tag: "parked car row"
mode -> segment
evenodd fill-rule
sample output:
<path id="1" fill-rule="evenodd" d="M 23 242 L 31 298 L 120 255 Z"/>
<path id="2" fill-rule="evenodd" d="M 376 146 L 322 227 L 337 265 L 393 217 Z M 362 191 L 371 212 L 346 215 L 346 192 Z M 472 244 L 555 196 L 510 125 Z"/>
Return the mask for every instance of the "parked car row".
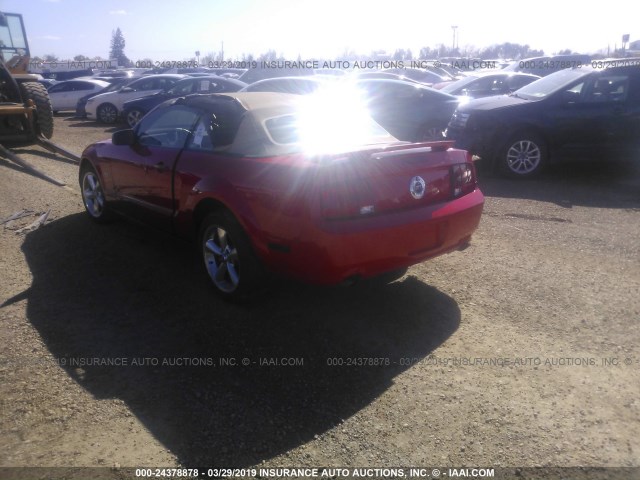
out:
<path id="1" fill-rule="evenodd" d="M 131 128 L 157 106 L 168 100 L 194 94 L 245 92 L 265 92 L 310 95 L 330 88 L 337 95 L 356 95 L 367 105 L 370 115 L 398 140 L 414 142 L 444 139 L 444 135 L 483 160 L 487 164 L 515 177 L 528 177 L 536 174 L 547 164 L 561 158 L 595 156 L 631 148 L 639 135 L 636 88 L 638 66 L 596 69 L 589 67 L 564 69 L 542 78 L 529 74 L 507 71 L 475 73 L 458 80 L 437 84 L 434 88 L 391 72 L 364 72 L 349 76 L 321 75 L 262 79 L 248 85 L 238 80 L 211 75 L 191 76 L 180 74 L 162 74 L 146 76 L 132 80 L 124 78 L 106 80 L 80 79 L 57 83 L 49 89 L 54 111 L 76 108 L 77 114 L 105 123 L 113 123 L 124 119 Z"/>
<path id="2" fill-rule="evenodd" d="M 237 80 L 215 76 L 195 76 L 197 77 L 184 78 L 178 81 L 170 88 L 142 97 L 127 101 L 122 105 L 122 114 L 128 125 L 131 127 L 135 126 L 142 118 L 146 114 L 158 105 L 169 99 L 195 94 L 221 93 L 234 92 L 241 90 L 246 84 Z"/>

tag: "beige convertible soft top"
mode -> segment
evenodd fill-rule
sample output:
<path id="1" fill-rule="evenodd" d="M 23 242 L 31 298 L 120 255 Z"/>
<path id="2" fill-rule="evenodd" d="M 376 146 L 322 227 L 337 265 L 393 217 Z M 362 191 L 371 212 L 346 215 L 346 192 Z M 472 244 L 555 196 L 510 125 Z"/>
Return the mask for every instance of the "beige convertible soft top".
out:
<path id="1" fill-rule="evenodd" d="M 279 136 L 273 132 L 282 117 L 297 115 L 305 104 L 305 97 L 300 95 L 268 92 L 238 92 L 234 93 L 199 95 L 192 95 L 186 98 L 187 103 L 197 104 L 205 108 L 209 108 L 218 115 L 235 117 L 234 137 L 232 143 L 221 146 L 215 150 L 242 156 L 252 156 L 259 157 L 285 155 L 301 151 L 301 145 L 296 142 L 296 134 L 287 135 L 286 119 L 282 122 L 283 126 Z M 383 134 L 378 133 L 374 143 L 398 142 L 398 141 L 376 124 Z M 336 142 L 329 130 L 321 142 L 328 145 Z M 334 119 L 341 118 L 340 105 L 337 104 Z M 267 124 L 271 119 L 275 119 L 271 127 L 267 128 Z M 345 133 L 343 128 L 339 133 Z"/>
<path id="2" fill-rule="evenodd" d="M 299 146 L 295 144 L 278 144 L 267 134 L 265 123 L 269 119 L 298 113 L 301 102 L 301 96 L 292 94 L 264 92 L 241 92 L 224 94 L 237 100 L 246 110 L 234 141 L 228 150 L 229 153 L 252 156 L 271 156 L 288 154 L 299 150 Z"/>

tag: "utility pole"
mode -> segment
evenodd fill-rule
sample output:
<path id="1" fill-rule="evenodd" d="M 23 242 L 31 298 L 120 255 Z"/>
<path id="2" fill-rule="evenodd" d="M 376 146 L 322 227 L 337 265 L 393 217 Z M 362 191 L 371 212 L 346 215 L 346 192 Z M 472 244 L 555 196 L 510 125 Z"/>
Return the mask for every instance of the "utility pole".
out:
<path id="1" fill-rule="evenodd" d="M 456 48 L 456 35 L 458 26 L 451 26 L 453 32 L 452 51 L 452 55 L 455 50 Z"/>

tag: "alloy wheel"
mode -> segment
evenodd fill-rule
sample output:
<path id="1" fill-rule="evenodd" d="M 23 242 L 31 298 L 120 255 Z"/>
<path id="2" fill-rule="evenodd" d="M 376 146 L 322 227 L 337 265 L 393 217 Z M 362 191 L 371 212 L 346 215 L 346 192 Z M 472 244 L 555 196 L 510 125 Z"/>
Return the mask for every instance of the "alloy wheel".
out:
<path id="1" fill-rule="evenodd" d="M 238 252 L 228 232 L 220 226 L 212 226 L 207 229 L 203 238 L 204 259 L 207 270 L 216 287 L 224 293 L 232 293 L 238 288 L 240 281 L 240 269 Z"/>

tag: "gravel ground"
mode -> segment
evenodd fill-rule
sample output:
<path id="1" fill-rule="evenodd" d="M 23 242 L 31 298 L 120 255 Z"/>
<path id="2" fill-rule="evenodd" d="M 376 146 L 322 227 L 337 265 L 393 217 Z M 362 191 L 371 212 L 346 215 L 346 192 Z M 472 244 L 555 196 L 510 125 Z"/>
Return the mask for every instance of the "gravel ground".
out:
<path id="1" fill-rule="evenodd" d="M 487 197 L 483 219 L 470 248 L 411 268 L 405 277 L 387 286 L 365 285 L 334 290 L 281 282 L 256 304 L 243 307 L 226 304 L 213 295 L 191 245 L 124 220 L 103 228 L 85 219 L 77 185 L 77 166 L 35 147 L 14 150 L 45 172 L 68 183 L 68 188 L 56 187 L 0 159 L 0 218 L 24 209 L 34 212 L 0 229 L 0 467 L 25 466 L 61 467 L 94 466 L 116 467 L 108 474 L 120 479 L 117 467 L 163 466 L 256 467 L 390 467 L 407 466 L 496 467 L 573 466 L 640 467 L 639 401 L 640 369 L 640 168 L 627 165 L 573 165 L 552 169 L 539 180 L 519 182 L 483 176 L 480 184 Z M 53 140 L 75 152 L 118 129 L 59 115 Z M 29 233 L 16 232 L 50 210 L 47 225 Z M 93 359 L 108 359 L 121 365 L 101 365 Z"/>

